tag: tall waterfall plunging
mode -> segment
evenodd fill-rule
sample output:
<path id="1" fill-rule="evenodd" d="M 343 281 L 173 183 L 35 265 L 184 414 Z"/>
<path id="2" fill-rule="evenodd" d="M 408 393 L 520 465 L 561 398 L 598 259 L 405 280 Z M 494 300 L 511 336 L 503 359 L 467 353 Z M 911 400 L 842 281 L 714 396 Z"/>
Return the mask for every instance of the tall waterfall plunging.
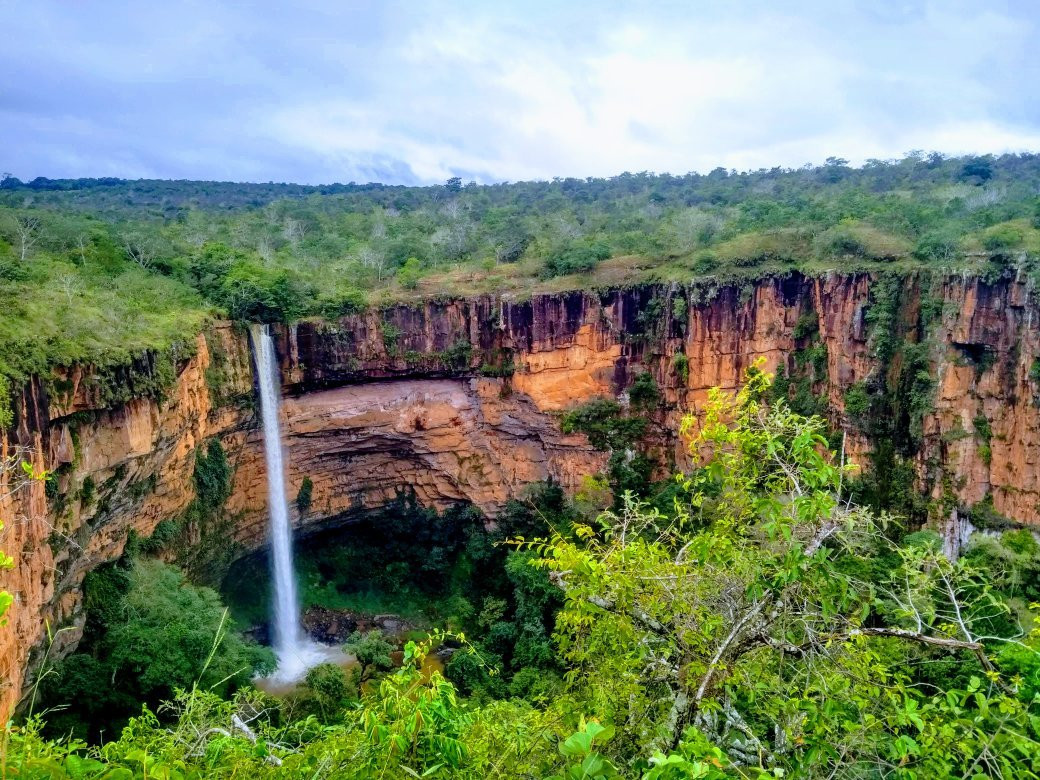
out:
<path id="1" fill-rule="evenodd" d="M 302 629 L 293 558 L 292 529 L 286 492 L 285 470 L 280 423 L 280 394 L 279 369 L 268 325 L 255 324 L 250 328 L 259 390 L 267 475 L 273 593 L 273 644 L 279 665 L 266 686 L 273 692 L 280 686 L 290 685 L 302 679 L 308 669 L 322 662 L 341 663 L 348 658 L 340 648 L 321 645 L 308 638 Z"/>
<path id="2" fill-rule="evenodd" d="M 286 683 L 298 680 L 312 666 L 343 654 L 336 649 L 321 646 L 307 638 L 302 630 L 292 550 L 292 530 L 286 493 L 284 461 L 280 425 L 280 400 L 279 371 L 272 339 L 267 325 L 253 325 L 251 331 L 260 397 L 267 474 L 273 592 L 273 644 L 279 665 L 273 677 L 276 681 Z"/>
<path id="3" fill-rule="evenodd" d="M 285 489 L 285 477 L 279 418 L 280 404 L 279 384 L 273 344 L 267 325 L 253 325 L 252 333 L 260 397 L 267 475 L 272 569 L 274 590 L 273 639 L 279 665 L 279 672 L 287 672 L 299 654 L 301 642 L 300 618 L 292 550 L 292 532 Z"/>

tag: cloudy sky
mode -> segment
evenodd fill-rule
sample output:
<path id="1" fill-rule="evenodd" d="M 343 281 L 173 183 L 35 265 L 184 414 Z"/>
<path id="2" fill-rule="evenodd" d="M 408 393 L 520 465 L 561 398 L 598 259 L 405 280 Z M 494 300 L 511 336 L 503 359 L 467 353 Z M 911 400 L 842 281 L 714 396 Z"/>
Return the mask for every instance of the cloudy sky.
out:
<path id="1" fill-rule="evenodd" d="M 835 155 L 854 160 L 896 157 L 911 149 L 963 152 L 1040 151 L 1040 1 L 867 0 L 620 2 L 586 0 L 451 2 L 356 2 L 351 0 L 106 2 L 102 0 L 0 0 L 0 168 L 22 178 L 96 176 L 214 179 L 248 181 L 431 183 L 453 176 L 488 181 L 615 174 L 622 171 L 683 172 L 801 165 Z"/>

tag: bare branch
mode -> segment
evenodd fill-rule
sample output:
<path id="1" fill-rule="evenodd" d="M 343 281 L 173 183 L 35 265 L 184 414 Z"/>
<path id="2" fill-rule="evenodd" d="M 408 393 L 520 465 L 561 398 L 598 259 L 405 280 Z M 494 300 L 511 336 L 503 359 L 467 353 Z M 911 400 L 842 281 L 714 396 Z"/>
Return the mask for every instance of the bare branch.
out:
<path id="1" fill-rule="evenodd" d="M 28 216 L 18 217 L 15 223 L 20 245 L 20 261 L 25 262 L 31 249 L 38 242 L 41 225 L 40 220 L 36 217 Z"/>
<path id="2" fill-rule="evenodd" d="M 856 636 L 877 636 L 894 637 L 950 649 L 960 649 L 976 652 L 983 650 L 983 645 L 979 642 L 961 640 L 936 636 L 910 630 L 890 627 L 864 627 L 851 630 L 845 637 L 850 638 Z"/>

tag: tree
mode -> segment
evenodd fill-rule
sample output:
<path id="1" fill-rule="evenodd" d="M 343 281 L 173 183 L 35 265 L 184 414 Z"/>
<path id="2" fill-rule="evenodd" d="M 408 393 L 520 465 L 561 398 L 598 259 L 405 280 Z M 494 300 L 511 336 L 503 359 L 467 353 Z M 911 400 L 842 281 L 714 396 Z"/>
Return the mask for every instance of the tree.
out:
<path id="1" fill-rule="evenodd" d="M 991 179 L 993 175 L 992 161 L 987 157 L 969 158 L 962 166 L 959 177 L 962 181 L 971 181 L 977 184 L 981 184 Z"/>
<path id="2" fill-rule="evenodd" d="M 409 290 L 414 290 L 418 288 L 419 282 L 422 272 L 422 266 L 419 260 L 414 257 L 409 257 L 397 273 L 397 279 L 402 288 Z"/>
<path id="3" fill-rule="evenodd" d="M 313 490 L 313 482 L 309 476 L 305 476 L 302 481 L 296 499 L 296 506 L 301 515 L 305 514 L 310 508 L 312 502 Z"/>
<path id="4" fill-rule="evenodd" d="M 462 204 L 459 199 L 455 198 L 446 202 L 440 211 L 447 217 L 450 222 L 455 222 L 461 219 L 464 214 Z"/>
<path id="5" fill-rule="evenodd" d="M 383 253 L 367 245 L 361 247 L 357 253 L 358 260 L 363 267 L 374 269 L 376 273 L 377 280 L 381 280 L 385 270 L 385 257 Z"/>
<path id="6" fill-rule="evenodd" d="M 140 231 L 130 231 L 121 237 L 123 248 L 128 259 L 147 270 L 151 268 L 158 255 L 158 248 L 152 236 Z"/>
<path id="7" fill-rule="evenodd" d="M 467 254 L 471 227 L 467 221 L 462 219 L 453 219 L 448 226 L 438 229 L 430 238 L 431 245 L 445 261 L 452 262 L 460 261 Z"/>
<path id="8" fill-rule="evenodd" d="M 305 237 L 306 231 L 304 224 L 301 220 L 287 216 L 283 225 L 282 235 L 288 242 L 294 246 L 298 245 Z"/>
<path id="9" fill-rule="evenodd" d="M 318 296 L 311 285 L 302 283 L 296 275 L 287 270 L 270 268 L 257 265 L 247 260 L 241 260 L 234 263 L 220 281 L 214 295 L 215 299 L 225 307 L 231 317 L 239 320 L 264 322 L 291 321 L 305 311 L 309 302 Z"/>
<path id="10" fill-rule="evenodd" d="M 497 262 L 509 263 L 516 262 L 524 253 L 535 238 L 520 221 L 514 220 L 505 226 L 500 233 L 494 239 Z"/>
<path id="11" fill-rule="evenodd" d="M 76 274 L 65 273 L 58 276 L 58 283 L 61 290 L 65 296 L 70 307 L 72 307 L 73 299 L 79 288 L 79 278 Z"/>
<path id="12" fill-rule="evenodd" d="M 60 708 L 60 713 L 51 716 L 49 726 L 57 733 L 98 736 L 100 730 L 117 730 L 144 705 L 153 706 L 172 697 L 177 689 L 189 690 L 195 685 L 224 696 L 249 683 L 254 674 L 264 674 L 274 669 L 273 656 L 269 650 L 245 643 L 240 635 L 229 630 L 227 612 L 212 589 L 189 585 L 180 571 L 157 560 L 127 558 L 91 571 L 84 584 L 87 624 L 79 648 L 42 677 L 41 692 L 46 706 Z"/>
<path id="13" fill-rule="evenodd" d="M 333 715 L 342 710 L 348 702 L 357 698 L 357 691 L 342 668 L 334 664 L 328 663 L 322 663 L 308 670 L 304 681 L 323 719 L 328 719 Z"/>
<path id="14" fill-rule="evenodd" d="M 373 630 L 365 633 L 355 630 L 344 645 L 344 650 L 353 655 L 357 660 L 360 668 L 359 683 L 363 682 L 371 678 L 375 673 L 388 671 L 394 667 L 391 655 L 394 646 L 388 642 L 380 630 Z"/>
<path id="15" fill-rule="evenodd" d="M 26 262 L 30 252 L 39 239 L 41 230 L 41 223 L 38 217 L 28 215 L 18 217 L 15 221 L 16 231 L 19 243 L 19 258 L 21 262 Z"/>
<path id="16" fill-rule="evenodd" d="M 795 415 L 784 403 L 762 404 L 769 380 L 757 369 L 737 394 L 711 391 L 703 420 L 683 420 L 698 470 L 679 478 L 686 495 L 670 518 L 627 497 L 619 511 L 604 513 L 595 526 L 578 526 L 572 539 L 558 535 L 532 546 L 543 554 L 538 562 L 567 598 L 558 618 L 558 643 L 573 669 L 596 668 L 585 689 L 575 688 L 587 705 L 617 724 L 626 751 L 699 745 L 698 751 L 718 751 L 734 775 L 758 777 L 757 766 L 799 775 L 864 776 L 898 766 L 896 776 L 1011 775 L 1040 768 L 1035 728 L 1011 678 L 995 666 L 988 641 L 1024 646 L 1020 637 L 994 637 L 986 630 L 995 615 L 1009 613 L 968 565 L 948 561 L 935 546 L 897 546 L 885 535 L 888 519 L 851 504 L 843 489 L 850 467 L 827 451 L 823 420 Z M 938 653 L 976 671 L 962 688 L 951 685 L 933 693 L 918 688 L 911 672 L 918 661 Z"/>

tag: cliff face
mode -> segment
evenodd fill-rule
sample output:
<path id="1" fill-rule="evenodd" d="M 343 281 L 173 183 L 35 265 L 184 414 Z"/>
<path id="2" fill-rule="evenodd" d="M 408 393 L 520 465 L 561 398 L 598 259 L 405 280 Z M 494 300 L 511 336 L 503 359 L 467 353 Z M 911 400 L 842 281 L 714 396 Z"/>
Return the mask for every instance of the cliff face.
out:
<path id="1" fill-rule="evenodd" d="M 404 489 L 438 509 L 465 499 L 492 515 L 527 483 L 552 477 L 571 490 L 606 461 L 581 435 L 562 436 L 554 413 L 598 396 L 618 396 L 641 371 L 651 371 L 665 398 L 656 421 L 674 431 L 681 414 L 696 410 L 711 386 L 735 387 L 756 358 L 799 383 L 810 398 L 822 398 L 835 427 L 847 429 L 847 451 L 860 464 L 884 445 L 877 431 L 888 431 L 915 470 L 918 488 L 931 497 L 930 515 L 954 540 L 963 534 L 964 509 L 989 498 L 995 511 L 1023 524 L 1040 524 L 1040 390 L 1034 368 L 1040 355 L 1040 312 L 1024 283 L 955 277 L 928 280 L 910 276 L 883 284 L 863 274 L 811 279 L 796 275 L 740 286 L 660 285 L 600 293 L 574 292 L 514 303 L 488 297 L 404 306 L 275 331 L 283 378 L 283 423 L 290 497 L 308 477 L 313 483 L 312 503 L 297 525 L 312 528 L 350 512 L 381 506 Z M 0 716 L 17 701 L 31 648 L 39 654 L 44 619 L 58 632 L 52 654 L 74 647 L 82 626 L 81 583 L 89 569 L 120 556 L 130 530 L 147 537 L 159 522 L 181 513 L 193 498 L 194 452 L 207 438 L 220 437 L 235 472 L 227 513 L 236 551 L 255 549 L 266 541 L 266 489 L 261 435 L 254 416 L 248 341 L 244 333 L 221 324 L 199 338 L 194 356 L 179 363 L 177 378 L 162 400 L 140 398 L 112 407 L 99 396 L 87 370 L 26 386 L 16 404 L 17 424 L 2 440 L 3 447 L 25 446 L 36 463 L 58 474 L 50 490 L 34 483 L 0 499 L 0 513 L 9 525 L 0 542 L 18 563 L 0 582 L 17 596 L 8 627 L 0 632 Z M 845 401 L 864 387 L 875 400 L 870 421 Z M 663 437 L 676 464 L 684 463 L 682 443 Z M 900 394 L 916 398 L 909 412 Z"/>
<path id="2" fill-rule="evenodd" d="M 991 497 L 995 511 L 1013 520 L 1030 525 L 1040 524 L 1040 309 L 1023 282 L 1006 281 L 990 286 L 977 280 L 957 277 L 944 280 L 941 289 L 944 306 L 935 366 L 937 386 L 932 412 L 924 417 L 925 445 L 917 457 L 918 472 L 931 484 L 933 499 L 950 490 L 961 506 L 970 506 Z M 955 550 L 965 531 L 964 518 L 953 510 L 949 516 L 947 534 Z"/>
<path id="3" fill-rule="evenodd" d="M 62 392 L 48 392 L 38 380 L 26 386 L 17 400 L 15 426 L 0 439 L 3 453 L 19 452 L 52 473 L 52 488 L 38 482 L 18 487 L 9 481 L 0 488 L 0 513 L 8 527 L 0 537 L 0 547 L 15 557 L 15 568 L 0 575 L 0 585 L 15 595 L 7 626 L 0 633 L 0 717 L 4 717 L 20 696 L 30 650 L 42 655 L 47 623 L 55 636 L 49 654 L 58 658 L 78 643 L 83 623 L 81 584 L 86 573 L 99 564 L 120 557 L 131 531 L 146 537 L 160 521 L 180 513 L 193 497 L 192 478 L 196 447 L 211 435 L 233 428 L 239 421 L 232 410 L 213 407 L 205 374 L 211 363 L 211 345 L 219 350 L 227 367 L 228 383 L 251 391 L 251 376 L 245 343 L 226 325 L 197 340 L 195 356 L 180 363 L 177 378 L 163 400 L 139 398 L 113 408 L 104 408 L 90 370 L 77 369 L 63 374 L 52 384 Z"/>
<path id="4" fill-rule="evenodd" d="M 524 485 L 552 477 L 569 489 L 578 485 L 583 476 L 602 469 L 606 456 L 591 449 L 582 435 L 562 436 L 554 420 L 524 395 L 508 392 L 502 379 L 408 379 L 323 390 L 285 400 L 283 438 L 289 457 L 286 476 L 290 496 L 296 495 L 305 477 L 313 482 L 311 507 L 295 523 L 302 529 L 348 513 L 381 507 L 393 501 L 400 492 L 413 492 L 421 504 L 442 509 L 461 501 L 471 502 L 491 516 Z M 266 534 L 266 483 L 261 432 L 255 429 L 225 445 L 237 453 L 236 474 L 228 511 L 241 517 L 235 525 L 236 540 L 244 550 L 263 544 Z"/>

